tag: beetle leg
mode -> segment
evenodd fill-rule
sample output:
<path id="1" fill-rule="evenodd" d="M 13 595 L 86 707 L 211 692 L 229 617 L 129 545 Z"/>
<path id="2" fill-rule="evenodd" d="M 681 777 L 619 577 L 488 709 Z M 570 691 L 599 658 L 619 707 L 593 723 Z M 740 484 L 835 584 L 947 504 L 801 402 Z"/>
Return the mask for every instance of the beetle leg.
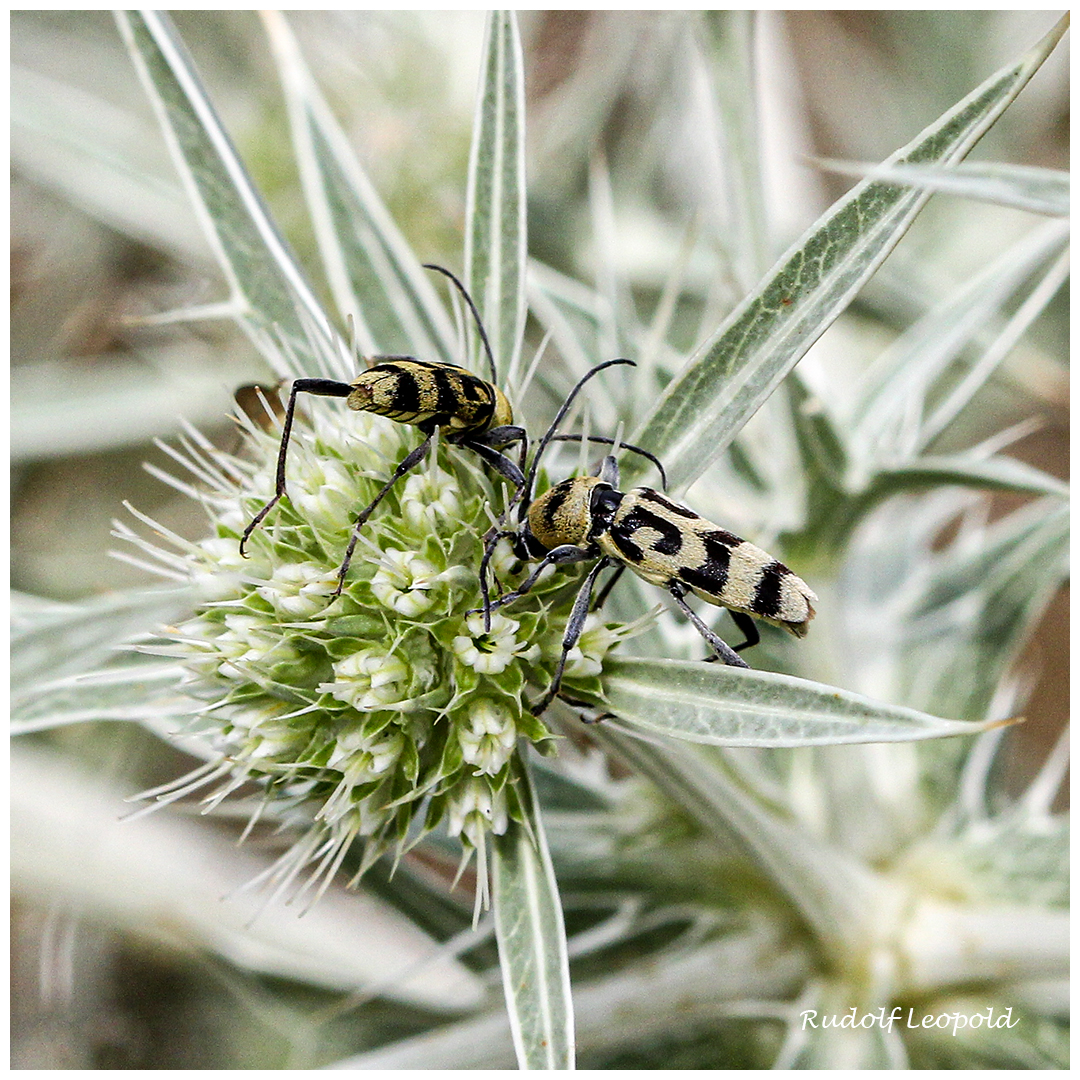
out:
<path id="1" fill-rule="evenodd" d="M 490 613 L 493 607 L 490 596 L 490 587 L 488 583 L 488 569 L 496 546 L 501 539 L 507 537 L 514 537 L 518 534 L 513 530 L 500 530 L 493 528 L 485 537 L 485 548 L 479 571 L 479 576 L 482 598 L 482 608 L 473 610 L 482 610 L 484 614 L 484 633 L 490 633 Z M 471 611 L 466 614 L 475 613 Z"/>
<path id="2" fill-rule="evenodd" d="M 733 647 L 736 653 L 759 644 L 760 634 L 756 622 L 748 614 L 728 610 L 737 628 L 742 631 L 746 638 L 744 642 Z"/>
<path id="3" fill-rule="evenodd" d="M 515 488 L 515 494 L 523 488 L 525 481 L 524 475 L 520 468 L 511 460 L 494 448 L 474 438 L 461 441 L 460 445 L 467 447 L 484 459 L 512 483 Z"/>
<path id="4" fill-rule="evenodd" d="M 685 589 L 680 583 L 673 583 L 668 586 L 668 590 L 679 607 L 714 651 L 716 657 L 729 666 L 746 668 L 750 666 L 729 646 L 718 637 L 697 615 L 684 600 Z"/>
<path id="5" fill-rule="evenodd" d="M 533 715 L 540 715 L 550 703 L 558 692 L 569 652 L 580 639 L 589 609 L 592 589 L 599 574 L 611 561 L 603 556 L 589 573 L 578 592 L 564 634 L 562 645 L 562 652 L 552 681 L 544 695 L 529 707 Z"/>
<path id="6" fill-rule="evenodd" d="M 545 568 L 550 565 L 563 565 L 587 560 L 596 556 L 596 552 L 584 550 L 573 545 L 562 545 L 553 549 L 538 563 L 536 568 L 518 588 L 501 596 L 489 604 L 489 610 L 510 603 L 530 591 Z M 514 531 L 500 535 L 517 535 Z M 485 609 L 472 609 L 468 614 Z M 486 624 L 485 631 L 489 630 L 490 626 Z"/>
<path id="7" fill-rule="evenodd" d="M 338 576 L 338 584 L 333 596 L 341 595 L 346 576 L 361 529 L 375 508 L 388 493 L 395 483 L 427 454 L 434 436 L 433 430 L 421 444 L 408 454 L 400 463 L 391 477 L 367 507 L 361 511 L 354 523 L 350 540 Z"/>
<path id="8" fill-rule="evenodd" d="M 602 608 L 614 586 L 626 569 L 626 565 L 621 563 L 617 567 L 614 573 L 598 595 L 595 603 L 593 606 L 593 611 L 598 611 Z"/>
<path id="9" fill-rule="evenodd" d="M 246 542 L 251 534 L 286 492 L 286 464 L 287 452 L 295 410 L 296 398 L 299 393 L 311 393 L 319 396 L 348 397 L 353 388 L 350 384 L 322 378 L 295 379 L 291 388 L 284 421 L 277 465 L 275 495 L 255 516 L 245 529 L 240 541 L 239 548 L 241 555 L 246 557 L 244 550 Z"/>

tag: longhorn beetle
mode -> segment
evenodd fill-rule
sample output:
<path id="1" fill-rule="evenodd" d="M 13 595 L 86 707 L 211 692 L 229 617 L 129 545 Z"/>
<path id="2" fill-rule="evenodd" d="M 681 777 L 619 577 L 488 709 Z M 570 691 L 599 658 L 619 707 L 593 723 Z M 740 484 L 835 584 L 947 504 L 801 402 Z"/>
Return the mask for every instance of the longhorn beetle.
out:
<path id="1" fill-rule="evenodd" d="M 511 482 L 519 493 L 525 484 L 523 470 L 528 447 L 525 428 L 514 425 L 511 404 L 499 388 L 454 364 L 423 361 L 411 356 L 378 356 L 375 363 L 350 384 L 324 378 L 300 378 L 293 381 L 286 407 L 277 464 L 275 494 L 255 515 L 243 532 L 239 545 L 242 556 L 248 538 L 286 493 L 286 459 L 298 393 L 344 398 L 350 410 L 372 412 L 418 428 L 426 436 L 421 444 L 407 454 L 372 501 L 357 516 L 339 573 L 335 596 L 341 593 L 359 534 L 371 514 L 397 481 L 427 456 L 437 428 L 448 442 L 473 450 Z M 464 298 L 476 322 L 493 380 L 496 374 L 491 347 L 474 302 L 459 279 L 450 270 L 431 264 L 424 266 L 448 277 Z M 593 368 L 575 388 L 605 367 L 633 362 L 618 358 Z M 518 464 L 501 452 L 515 443 L 522 444 Z M 594 436 L 587 441 L 610 444 L 612 440 Z M 582 436 L 559 436 L 562 440 L 580 440 Z"/>
<path id="2" fill-rule="evenodd" d="M 753 618 L 785 628 L 798 637 L 805 636 L 818 597 L 796 574 L 763 550 L 721 528 L 649 487 L 620 492 L 617 461 L 610 455 L 604 459 L 596 476 L 573 477 L 555 485 L 530 504 L 529 499 L 540 455 L 553 436 L 553 426 L 537 449 L 519 505 L 517 529 L 489 531 L 480 572 L 486 630 L 490 625 L 490 610 L 514 601 L 533 587 L 545 567 L 597 559 L 578 592 L 564 633 L 561 655 L 551 685 L 531 709 L 539 715 L 558 693 L 568 654 L 581 637 L 595 582 L 603 569 L 616 564 L 616 578 L 626 566 L 648 583 L 664 587 L 713 650 L 713 658 L 731 666 L 749 667 L 737 654 L 761 640 Z M 540 562 L 520 587 L 491 601 L 486 574 L 496 544 L 501 537 L 510 537 L 518 559 Z M 711 630 L 685 602 L 688 590 L 713 604 L 727 608 L 746 640 L 732 649 Z"/>

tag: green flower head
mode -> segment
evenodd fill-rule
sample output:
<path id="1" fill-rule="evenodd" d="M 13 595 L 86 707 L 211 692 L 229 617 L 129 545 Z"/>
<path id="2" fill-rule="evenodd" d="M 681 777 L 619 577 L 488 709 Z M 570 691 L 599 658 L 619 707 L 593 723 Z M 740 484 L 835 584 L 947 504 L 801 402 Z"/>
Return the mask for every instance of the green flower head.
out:
<path id="1" fill-rule="evenodd" d="M 317 402 L 310 423 L 297 421 L 289 445 L 288 493 L 249 538 L 242 558 L 237 544 L 245 526 L 274 493 L 278 438 L 246 422 L 250 461 L 214 452 L 214 468 L 197 474 L 215 479 L 212 491 L 199 493 L 211 517 L 213 536 L 185 548 L 181 564 L 204 598 L 194 617 L 175 629 L 169 649 L 189 671 L 189 691 L 207 703 L 200 722 L 209 728 L 221 760 L 195 778 L 205 784 L 221 780 L 210 801 L 250 780 L 290 804 L 307 803 L 314 825 L 277 869 L 284 881 L 318 858 L 317 874 L 328 875 L 358 836 L 368 843 L 364 865 L 392 845 L 406 846 L 442 823 L 469 853 L 523 815 L 513 781 L 521 775 L 521 741 L 551 752 L 551 731 L 529 711 L 529 698 L 552 679 L 574 590 L 574 578 L 552 573 L 509 610 L 492 612 L 489 631 L 476 607 L 480 602 L 478 570 L 492 514 L 505 502 L 504 484 L 464 450 L 443 443 L 393 488 L 363 527 L 341 596 L 334 592 L 357 512 L 372 499 L 417 438 L 413 429 L 367 413 L 346 412 L 336 403 Z M 565 680 L 572 691 L 597 695 L 603 656 L 628 631 L 592 617 L 568 661 Z M 506 542 L 500 542 L 491 564 L 502 588 L 519 583 L 522 570 Z M 190 791 L 190 777 L 173 790 Z"/>

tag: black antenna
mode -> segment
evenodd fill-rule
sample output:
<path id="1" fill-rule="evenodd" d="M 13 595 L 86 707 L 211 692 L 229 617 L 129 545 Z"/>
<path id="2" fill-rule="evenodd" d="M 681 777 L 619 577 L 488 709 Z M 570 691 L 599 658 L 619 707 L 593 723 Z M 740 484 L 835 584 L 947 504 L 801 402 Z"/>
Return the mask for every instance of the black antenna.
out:
<path id="1" fill-rule="evenodd" d="M 620 445 L 622 449 L 636 453 L 650 461 L 656 468 L 661 478 L 663 489 L 667 489 L 668 483 L 665 470 L 662 464 L 656 456 L 640 447 L 623 441 Z M 580 435 L 554 435 L 550 441 L 585 441 L 596 444 L 612 446 L 615 440 L 604 436 L 590 435 L 586 438 Z"/>
<path id="2" fill-rule="evenodd" d="M 477 308 L 470 295 L 461 281 L 450 270 L 435 264 L 423 264 L 424 268 L 436 271 L 450 279 L 457 288 L 471 311 L 477 326 L 490 367 L 492 382 L 497 384 L 497 373 L 492 351 L 488 337 Z"/>
<path id="3" fill-rule="evenodd" d="M 538 469 L 540 458 L 544 450 L 553 440 L 558 427 L 568 412 L 576 396 L 587 381 L 604 369 L 616 365 L 625 365 L 636 366 L 635 362 L 623 357 L 598 364 L 582 377 L 567 396 L 537 448 L 524 486 L 515 497 L 515 501 L 520 500 L 523 507 L 531 504 L 533 486 Z"/>

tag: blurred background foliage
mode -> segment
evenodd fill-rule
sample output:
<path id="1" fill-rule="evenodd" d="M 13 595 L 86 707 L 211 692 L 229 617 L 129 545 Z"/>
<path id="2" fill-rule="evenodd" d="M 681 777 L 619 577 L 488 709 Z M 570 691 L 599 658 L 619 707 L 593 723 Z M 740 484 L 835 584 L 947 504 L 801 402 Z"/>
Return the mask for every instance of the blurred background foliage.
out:
<path id="1" fill-rule="evenodd" d="M 226 448 L 237 442 L 229 414 L 236 386 L 267 376 L 257 353 L 228 319 L 157 327 L 138 324 L 140 317 L 221 298 L 224 288 L 110 15 L 100 12 L 22 11 L 11 16 L 12 104 L 11 252 L 12 582 L 15 589 L 54 599 L 82 598 L 147 581 L 145 573 L 108 557 L 110 524 L 125 498 L 182 535 L 195 536 L 205 527 L 200 508 L 147 475 L 142 462 L 168 463 L 151 439 L 175 434 L 182 416 Z M 753 284 L 762 268 L 732 261 L 706 237 L 756 228 L 759 222 L 726 219 L 724 206 L 702 201 L 728 148 L 703 155 L 696 125 L 710 104 L 684 12 L 521 12 L 526 61 L 530 252 L 564 273 L 591 283 L 609 259 L 619 266 L 640 319 L 647 324 L 679 257 L 687 258 L 686 295 L 673 321 L 672 340 L 690 347 L 704 305 L 726 310 Z M 852 181 L 814 168 L 808 156 L 875 162 L 889 154 L 1050 25 L 1049 13 L 1024 11 L 801 11 L 762 14 L 757 23 L 758 95 L 771 235 L 758 239 L 774 254 L 796 238 Z M 15 906 L 13 926 L 13 1065 L 20 1068 L 211 1067 L 198 1048 L 214 1044 L 236 1068 L 277 1062 L 281 1048 L 265 1037 L 310 1004 L 295 986 L 267 993 L 208 958 L 164 953 L 114 930 L 83 928 L 71 987 L 39 988 L 40 957 L 65 948 L 65 922 L 26 902 Z M 483 13 L 314 12 L 291 15 L 291 24 L 354 148 L 412 247 L 427 260 L 460 268 L 467 159 L 483 26 Z M 938 195 L 852 307 L 815 346 L 799 370 L 852 378 L 933 300 L 970 277 L 1031 226 L 1029 214 Z M 274 69 L 262 30 L 252 12 L 178 12 L 174 19 L 259 189 L 310 274 L 317 266 Z M 1039 423 L 1006 452 L 1061 478 L 1067 475 L 1067 292 L 1063 289 L 950 432 L 963 446 L 1033 416 Z M 1047 611 L 1018 665 L 1035 684 L 1026 712 L 1040 720 L 1009 733 L 1004 759 L 1007 787 L 1017 791 L 1038 767 L 1065 722 L 1068 697 L 1068 595 L 1064 589 Z M 979 146 L 976 158 L 1066 169 L 1069 161 L 1068 57 L 1060 47 Z M 111 764 L 124 756 L 133 777 L 167 778 L 179 770 L 169 751 L 132 728 L 63 728 L 49 737 L 77 756 Z M 615 228 L 609 238 L 595 236 L 588 175 L 599 151 L 610 170 Z M 1024 502 L 1021 496 L 994 495 L 990 516 L 1001 516 Z M 330 1021 L 321 1028 L 322 1053 L 336 1036 Z M 705 230 L 695 213 L 718 215 Z"/>

